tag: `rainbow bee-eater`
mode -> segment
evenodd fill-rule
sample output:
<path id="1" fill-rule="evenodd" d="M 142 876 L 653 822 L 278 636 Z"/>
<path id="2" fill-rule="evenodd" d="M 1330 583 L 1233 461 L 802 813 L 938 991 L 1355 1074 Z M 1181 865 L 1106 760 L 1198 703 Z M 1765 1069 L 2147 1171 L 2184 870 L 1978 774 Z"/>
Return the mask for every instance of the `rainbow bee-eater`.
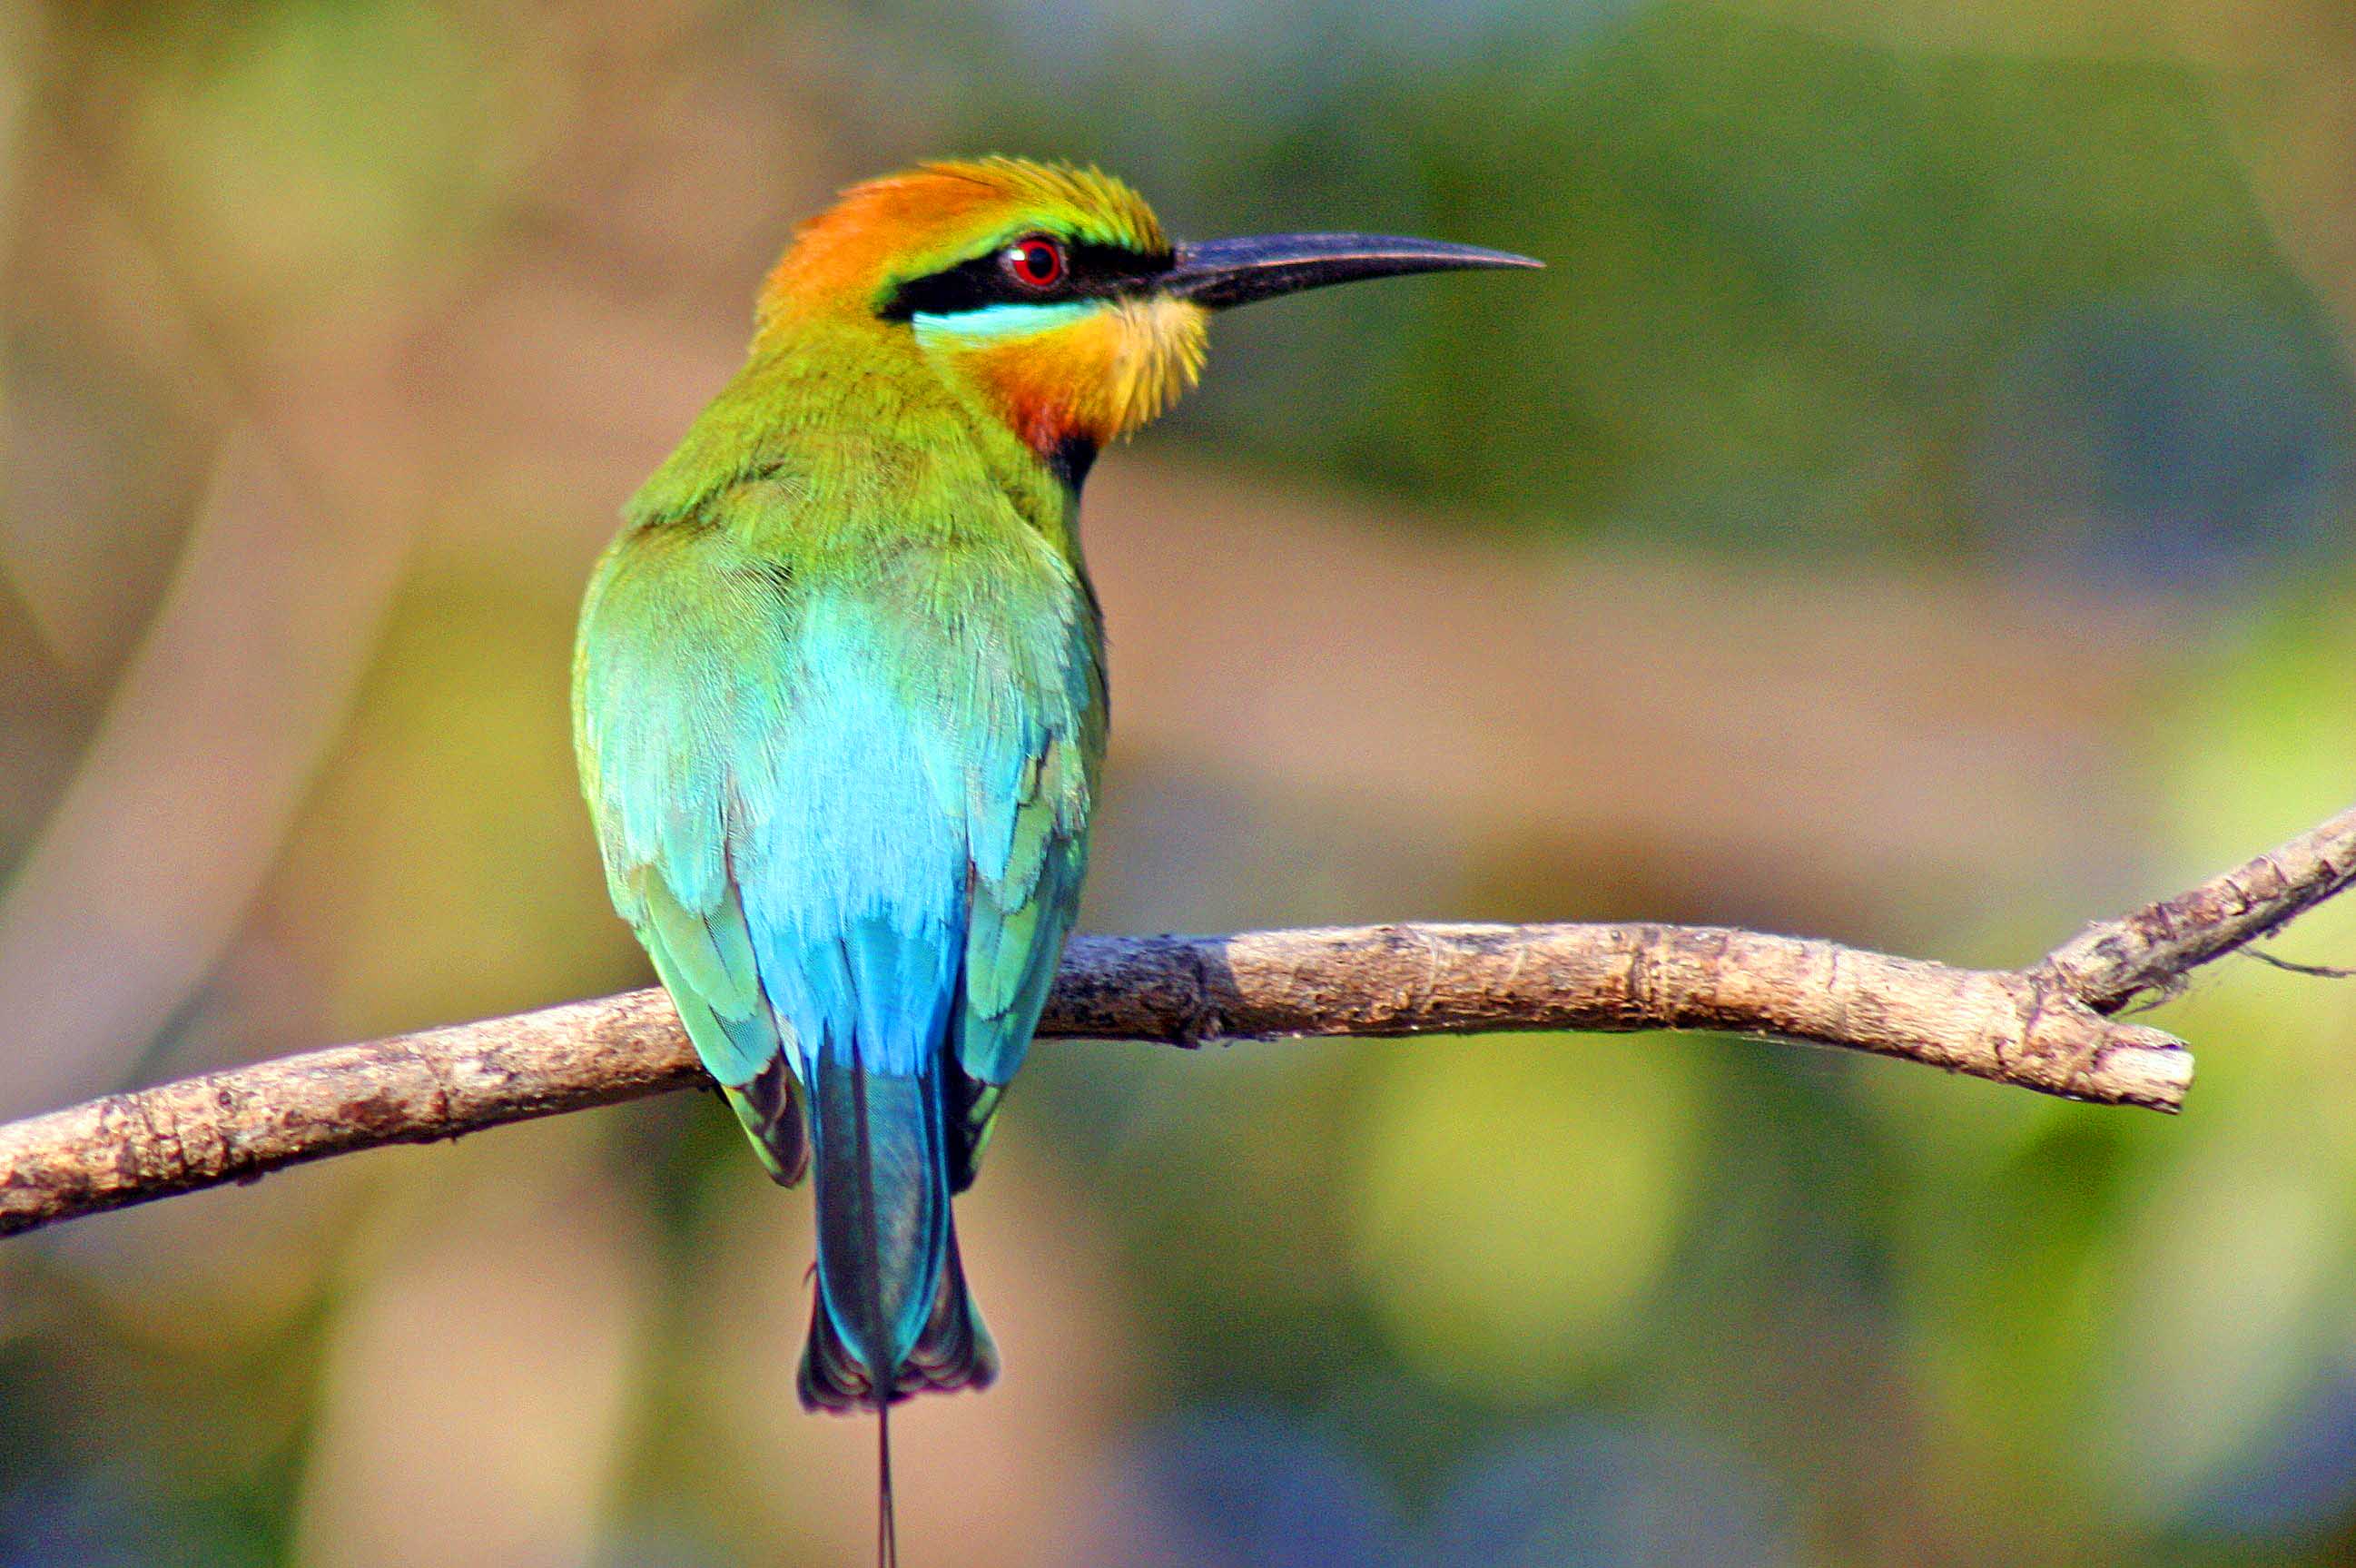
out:
<path id="1" fill-rule="evenodd" d="M 1096 453 L 1163 411 L 1198 375 L 1214 310 L 1331 283 L 1445 269 L 1537 264 L 1496 251 L 1365 234 L 1289 235 L 1175 244 L 1129 187 L 1094 171 L 993 158 L 933 165 L 857 186 L 803 229 L 762 287 L 748 360 L 634 499 L 588 590 L 576 648 L 574 712 L 578 754 L 615 903 L 644 945 L 696 1048 L 775 1178 L 790 1186 L 816 1165 L 817 1296 L 798 1382 L 806 1407 L 879 1411 L 916 1391 L 986 1386 L 999 1361 L 963 1280 L 950 1199 L 971 1182 L 1002 1092 L 1022 1064 L 1076 910 L 1108 721 L 1100 617 L 1075 531 L 1079 488 Z"/>

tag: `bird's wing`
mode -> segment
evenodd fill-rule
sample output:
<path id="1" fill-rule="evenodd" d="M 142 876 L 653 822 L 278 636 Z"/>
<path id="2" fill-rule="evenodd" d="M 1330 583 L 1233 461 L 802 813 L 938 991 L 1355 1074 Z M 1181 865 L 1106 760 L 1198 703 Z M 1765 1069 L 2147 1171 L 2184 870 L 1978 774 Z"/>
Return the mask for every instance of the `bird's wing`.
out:
<path id="1" fill-rule="evenodd" d="M 1001 1092 L 1023 1062 L 1077 910 L 1087 855 L 1087 830 L 1105 736 L 1106 700 L 1092 607 L 1061 628 L 1061 647 L 1053 654 L 1049 692 L 1033 693 L 1021 731 L 991 758 L 974 803 L 969 844 L 973 886 L 964 957 L 963 996 L 955 1022 L 955 1054 L 967 1080 L 952 1112 L 953 1187 L 969 1186 Z"/>
<path id="2" fill-rule="evenodd" d="M 1019 1067 L 1074 914 L 1105 718 L 1093 610 L 1076 588 L 953 618 L 894 613 L 891 603 L 810 589 L 776 561 L 753 562 L 710 531 L 648 531 L 616 547 L 592 585 L 576 666 L 576 715 L 584 776 L 616 905 L 642 938 L 706 1066 L 727 1090 L 782 1179 L 798 1174 L 807 1151 L 786 1065 L 806 1085 L 816 1051 L 856 1034 L 878 1067 L 911 1072 L 948 1037 L 960 1080 L 950 1087 L 952 1181 L 962 1187 L 1000 1089 Z"/>
<path id="3" fill-rule="evenodd" d="M 783 694 L 777 684 L 790 618 L 782 581 L 712 550 L 709 535 L 683 531 L 651 531 L 624 536 L 601 562 L 584 607 L 574 666 L 574 720 L 585 792 L 593 809 L 614 904 L 641 939 L 704 1065 L 723 1089 L 775 1177 L 790 1184 L 805 1171 L 809 1157 L 788 1026 L 772 1004 L 734 866 L 734 812 L 744 742 L 783 723 Z"/>

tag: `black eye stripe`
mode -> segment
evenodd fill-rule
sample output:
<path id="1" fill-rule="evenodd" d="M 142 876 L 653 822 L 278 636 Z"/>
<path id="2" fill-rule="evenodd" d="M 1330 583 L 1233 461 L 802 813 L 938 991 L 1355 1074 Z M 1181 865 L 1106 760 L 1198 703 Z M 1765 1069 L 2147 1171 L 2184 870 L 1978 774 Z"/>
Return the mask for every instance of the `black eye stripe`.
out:
<path id="1" fill-rule="evenodd" d="M 1002 262 L 1005 244 L 942 271 L 901 284 L 879 313 L 887 319 L 905 320 L 916 315 L 948 315 L 1004 303 L 1043 303 L 1109 296 L 1134 291 L 1141 284 L 1167 271 L 1175 260 L 1170 253 L 1150 253 L 1116 246 L 1056 239 L 1065 254 L 1065 276 L 1045 288 L 1028 286 L 1009 276 Z"/>

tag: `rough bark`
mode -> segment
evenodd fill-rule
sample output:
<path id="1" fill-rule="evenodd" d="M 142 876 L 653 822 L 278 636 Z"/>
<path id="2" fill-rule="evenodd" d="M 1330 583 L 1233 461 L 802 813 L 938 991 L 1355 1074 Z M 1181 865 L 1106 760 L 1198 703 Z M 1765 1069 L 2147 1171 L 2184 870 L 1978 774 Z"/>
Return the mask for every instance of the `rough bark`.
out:
<path id="1" fill-rule="evenodd" d="M 2179 987 L 2190 971 L 2266 934 L 2356 880 L 2356 809 L 2187 893 L 2093 927 L 2040 961 L 2019 971 L 1977 971 L 1747 930 L 1652 925 L 1407 925 L 1203 937 L 1097 938 L 1075 941 L 1059 975 L 1041 1035 L 1198 1046 L 1215 1041 L 1337 1036 L 1396 1036 L 1515 1030 L 1706 1029 L 1869 1051 L 2067 1098 L 2175 1112 L 2192 1079 L 2191 1052 L 2171 1035 L 2112 1016 L 2131 1002 Z M 703 1078 L 666 996 L 650 990 L 299 1055 L 108 1098 L 0 1127 L 0 1234 L 260 1175 L 285 1165 L 384 1144 L 422 1142 L 696 1084 Z"/>

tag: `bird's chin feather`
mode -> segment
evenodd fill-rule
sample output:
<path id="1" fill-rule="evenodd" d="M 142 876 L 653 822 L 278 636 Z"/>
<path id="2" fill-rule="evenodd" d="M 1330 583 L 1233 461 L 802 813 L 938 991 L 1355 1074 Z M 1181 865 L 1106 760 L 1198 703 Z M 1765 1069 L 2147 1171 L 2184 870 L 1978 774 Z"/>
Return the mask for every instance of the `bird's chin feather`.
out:
<path id="1" fill-rule="evenodd" d="M 1199 378 L 1206 349 L 1208 312 L 1190 302 L 1150 295 L 1103 300 L 1080 317 L 1029 334 L 971 336 L 942 329 L 924 334 L 925 346 L 948 373 L 981 391 L 1012 428 L 1044 455 L 1076 438 L 1099 446 L 1127 435 L 1166 411 Z"/>

